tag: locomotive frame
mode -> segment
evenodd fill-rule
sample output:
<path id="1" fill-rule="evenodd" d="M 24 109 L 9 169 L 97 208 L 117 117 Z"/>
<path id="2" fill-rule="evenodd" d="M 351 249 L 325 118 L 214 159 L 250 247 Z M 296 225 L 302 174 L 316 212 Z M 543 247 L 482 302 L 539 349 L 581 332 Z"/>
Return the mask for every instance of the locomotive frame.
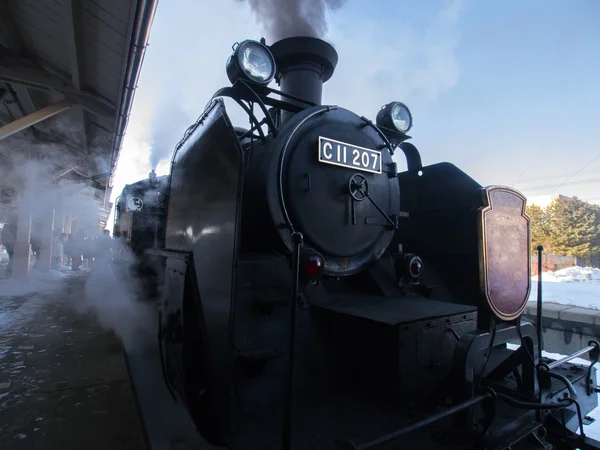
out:
<path id="1" fill-rule="evenodd" d="M 244 79 L 231 80 L 233 85 L 218 91 L 175 148 L 169 180 L 166 248 L 153 252 L 165 265 L 165 297 L 159 313 L 159 345 L 164 378 L 175 399 L 182 400 L 202 435 L 212 444 L 233 448 L 395 448 L 401 436 L 406 447 L 511 449 L 556 448 L 600 449 L 599 443 L 584 436 L 582 417 L 597 406 L 595 372 L 600 346 L 597 342 L 558 362 L 542 358 L 538 334 L 531 324 L 519 321 L 530 291 L 530 261 L 529 220 L 524 211 L 525 197 L 509 187 L 483 187 L 451 163 L 422 166 L 419 152 L 405 135 L 338 107 L 320 105 L 320 85 L 332 76 L 338 55 L 318 39 L 291 38 L 272 45 L 281 91 Z M 394 236 L 389 240 L 372 237 L 366 254 L 336 257 L 333 244 L 318 245 L 315 235 L 328 234 L 313 223 L 304 224 L 288 205 L 300 200 L 284 174 L 288 146 L 292 153 L 307 149 L 293 134 L 323 117 L 339 128 L 350 125 L 369 136 L 389 158 L 379 178 L 383 201 L 345 172 L 350 204 L 379 214 L 379 221 L 367 215 L 361 224 L 378 227 Z M 226 114 L 223 96 L 233 99 L 248 114 L 250 129 L 235 128 Z M 501 220 L 486 226 L 486 215 L 496 209 L 492 196 L 506 194 L 497 205 L 502 211 Z M 391 158 L 397 146 L 404 152 L 408 169 L 400 174 Z M 498 252 L 512 252 L 514 263 L 527 270 L 513 271 L 498 258 Z M 586 370 L 567 361 L 586 353 L 592 363 Z M 310 172 L 299 189 L 308 193 L 314 186 Z M 227 67 L 230 78 L 241 71 L 231 69 L 236 53 Z M 401 194 L 391 211 L 396 183 Z M 253 112 L 256 105 L 265 116 L 261 121 Z M 512 342 L 520 344 L 516 351 L 506 348 Z M 521 247 L 512 246 L 514 232 Z M 248 202 L 264 196 L 262 204 Z M 265 226 L 252 231 L 247 224 Z"/>

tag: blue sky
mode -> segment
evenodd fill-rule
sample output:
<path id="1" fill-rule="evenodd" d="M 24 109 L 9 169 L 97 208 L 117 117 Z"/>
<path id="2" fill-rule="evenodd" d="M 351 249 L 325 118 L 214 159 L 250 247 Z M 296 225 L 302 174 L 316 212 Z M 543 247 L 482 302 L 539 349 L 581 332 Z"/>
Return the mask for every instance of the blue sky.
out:
<path id="1" fill-rule="evenodd" d="M 498 182 L 577 171 L 596 156 L 600 156 L 600 52 L 598 44 L 600 40 L 600 3 L 591 1 L 567 2 L 516 1 L 488 2 L 472 2 L 465 3 L 459 23 L 460 39 L 456 52 L 460 73 L 457 84 L 440 98 L 435 107 L 428 109 L 423 118 L 436 135 L 419 136 L 419 141 L 435 147 L 441 134 L 448 137 L 448 151 L 461 159 L 473 158 L 472 163 L 465 160 L 463 167 L 481 174 L 484 179 L 499 176 Z M 523 183 L 518 187 L 541 186 L 549 183 Z M 586 168 L 600 170 L 600 160 Z M 565 185 L 565 193 L 574 194 L 579 192 Z M 531 190 L 532 195 L 547 192 Z"/>
<path id="2" fill-rule="evenodd" d="M 414 114 L 413 142 L 421 151 L 424 165 L 449 160 L 483 184 L 510 184 L 530 196 L 557 193 L 578 196 L 600 204 L 600 5 L 596 0 L 560 1 L 522 1 L 430 0 L 418 1 L 348 0 L 342 8 L 329 14 L 327 39 L 337 48 L 341 58 L 333 78 L 324 87 L 324 102 L 337 104 L 374 119 L 379 107 L 390 100 L 405 101 Z M 150 143 L 158 130 L 165 143 L 158 172 L 167 174 L 172 148 L 189 124 L 198 116 L 214 91 L 228 84 L 224 66 L 234 41 L 265 36 L 243 0 L 201 1 L 190 0 L 160 1 L 115 181 L 114 199 L 126 183 L 148 176 Z M 230 111 L 234 119 L 241 120 L 240 111 Z M 181 113 L 165 113 L 179 108 Z"/>

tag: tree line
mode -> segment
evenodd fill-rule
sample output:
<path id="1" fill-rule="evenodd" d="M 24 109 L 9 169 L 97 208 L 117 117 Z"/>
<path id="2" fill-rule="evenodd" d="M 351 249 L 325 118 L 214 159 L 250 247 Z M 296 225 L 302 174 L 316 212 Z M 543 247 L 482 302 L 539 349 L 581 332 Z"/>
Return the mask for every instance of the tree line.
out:
<path id="1" fill-rule="evenodd" d="M 585 258 L 600 252 L 600 207 L 580 200 L 576 197 L 556 199 L 544 209 L 536 205 L 527 205 L 527 213 L 531 220 L 532 252 L 540 243 L 544 246 L 545 252 L 557 255 L 573 256 Z"/>

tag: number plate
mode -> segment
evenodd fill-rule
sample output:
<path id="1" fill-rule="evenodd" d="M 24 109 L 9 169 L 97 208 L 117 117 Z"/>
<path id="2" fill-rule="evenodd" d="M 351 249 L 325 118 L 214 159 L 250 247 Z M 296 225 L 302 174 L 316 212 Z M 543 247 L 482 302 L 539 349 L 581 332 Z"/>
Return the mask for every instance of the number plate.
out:
<path id="1" fill-rule="evenodd" d="M 320 136 L 319 138 L 318 155 L 319 162 L 350 168 L 361 171 L 382 174 L 382 153 L 378 151 L 360 147 Z"/>

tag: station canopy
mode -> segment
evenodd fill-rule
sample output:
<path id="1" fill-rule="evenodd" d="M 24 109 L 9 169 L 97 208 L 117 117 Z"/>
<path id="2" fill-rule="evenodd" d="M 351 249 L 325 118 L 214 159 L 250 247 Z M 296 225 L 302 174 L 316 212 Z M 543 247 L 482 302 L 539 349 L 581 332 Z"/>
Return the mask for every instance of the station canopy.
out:
<path id="1" fill-rule="evenodd" d="M 63 196 L 77 196 L 77 203 L 84 199 L 92 205 L 78 221 L 104 228 L 112 206 L 109 202 L 113 178 L 128 120 L 150 30 L 158 0 L 0 0 L 0 223 L 15 213 L 23 187 L 33 182 L 38 190 L 40 186 L 58 187 Z"/>

